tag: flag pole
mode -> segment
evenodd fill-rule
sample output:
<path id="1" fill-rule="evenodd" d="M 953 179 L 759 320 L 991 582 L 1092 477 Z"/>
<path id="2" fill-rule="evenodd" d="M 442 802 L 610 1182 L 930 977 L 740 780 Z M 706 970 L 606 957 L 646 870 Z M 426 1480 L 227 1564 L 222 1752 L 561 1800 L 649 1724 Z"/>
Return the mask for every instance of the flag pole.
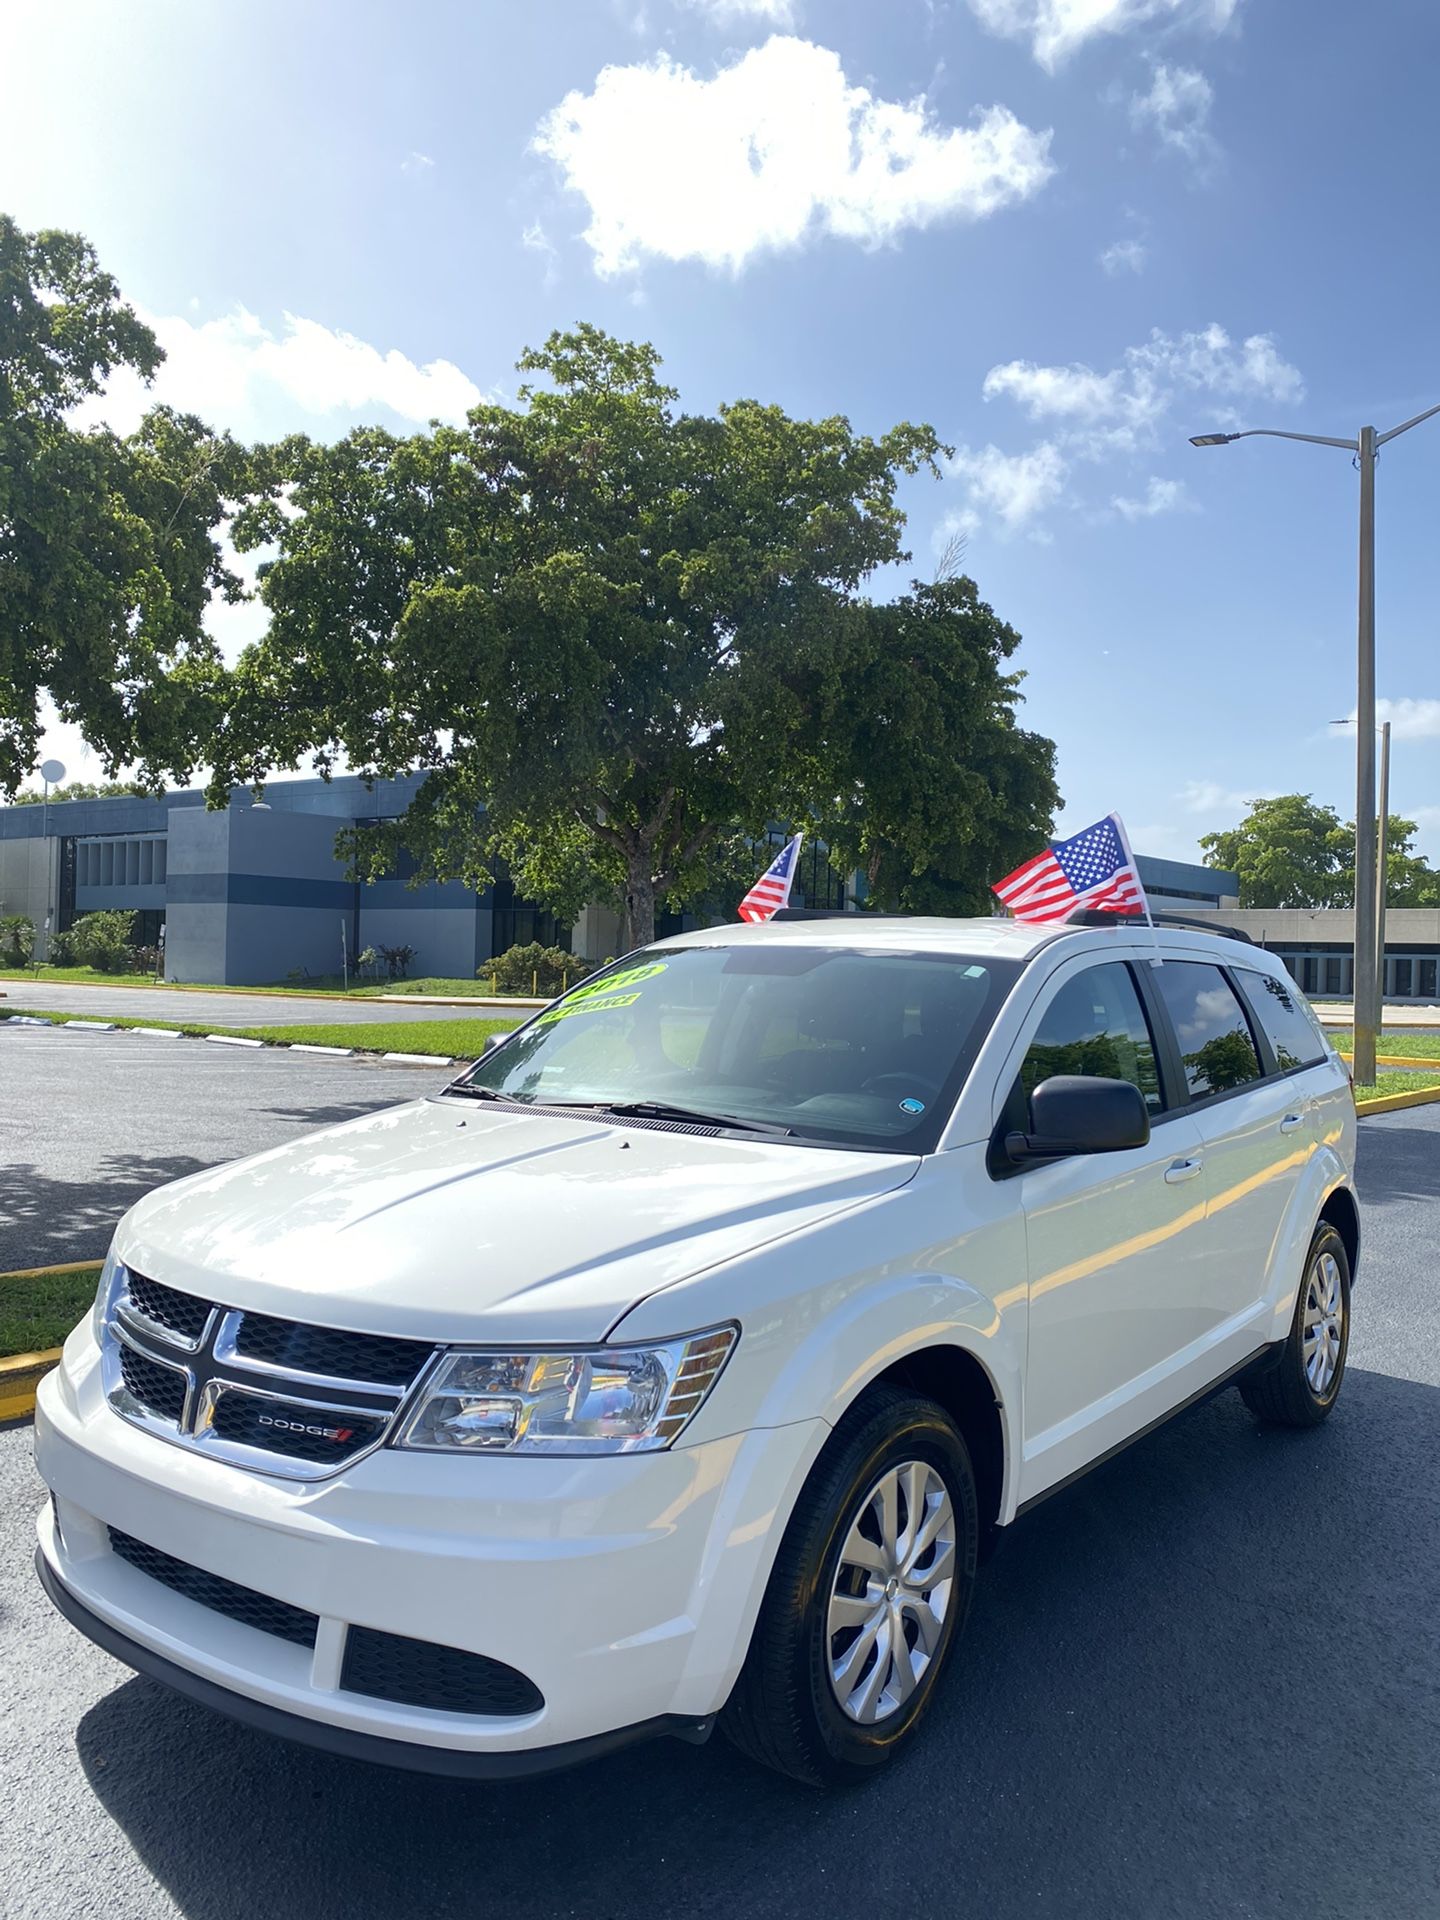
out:
<path id="1" fill-rule="evenodd" d="M 1163 965 L 1163 955 L 1158 938 L 1158 932 L 1151 912 L 1147 891 L 1141 879 L 1122 819 L 1117 813 L 1112 813 L 1110 817 L 1116 828 L 1121 844 L 1134 875 L 1142 900 L 1146 924 L 1150 928 L 1155 951 L 1150 960 L 1150 964 L 1157 967 Z"/>

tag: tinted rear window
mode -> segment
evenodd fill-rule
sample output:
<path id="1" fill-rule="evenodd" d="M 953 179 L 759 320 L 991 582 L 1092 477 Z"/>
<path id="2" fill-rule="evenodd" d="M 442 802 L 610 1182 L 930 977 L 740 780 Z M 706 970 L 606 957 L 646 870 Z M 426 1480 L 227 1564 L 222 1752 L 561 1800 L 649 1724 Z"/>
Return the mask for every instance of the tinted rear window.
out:
<path id="1" fill-rule="evenodd" d="M 1319 1062 L 1327 1057 L 1327 1050 L 1308 1008 L 1290 981 L 1245 969 L 1237 973 L 1254 1014 L 1271 1042 L 1280 1069 L 1284 1071 Z"/>
<path id="2" fill-rule="evenodd" d="M 1196 962 L 1168 960 L 1154 971 L 1155 982 L 1175 1024 L 1190 1099 L 1201 1100 L 1261 1078 L 1261 1066 L 1249 1023 L 1236 995 L 1218 967 Z"/>

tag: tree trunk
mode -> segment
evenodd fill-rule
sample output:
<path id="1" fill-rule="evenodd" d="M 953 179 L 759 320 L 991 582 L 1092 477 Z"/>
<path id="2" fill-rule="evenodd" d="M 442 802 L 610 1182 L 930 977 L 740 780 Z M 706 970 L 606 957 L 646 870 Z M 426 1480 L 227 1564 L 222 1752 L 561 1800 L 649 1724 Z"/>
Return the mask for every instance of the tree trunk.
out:
<path id="1" fill-rule="evenodd" d="M 650 944 L 655 936 L 655 892 L 649 849 L 631 855 L 628 861 L 624 919 L 624 946 L 627 951 Z"/>

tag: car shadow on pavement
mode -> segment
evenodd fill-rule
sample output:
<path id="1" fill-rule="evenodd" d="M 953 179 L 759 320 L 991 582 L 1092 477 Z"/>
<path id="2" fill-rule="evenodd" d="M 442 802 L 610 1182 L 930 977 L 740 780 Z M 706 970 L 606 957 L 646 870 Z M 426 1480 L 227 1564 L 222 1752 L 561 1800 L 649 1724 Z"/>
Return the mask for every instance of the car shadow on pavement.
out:
<path id="1" fill-rule="evenodd" d="M 1440 1555 L 1440 1389 L 1353 1369 L 1341 1411 L 1318 1432 L 1260 1430 L 1232 1392 L 1201 1407 L 1058 1496 L 1014 1528 L 985 1572 L 963 1650 L 916 1752 L 861 1790 L 826 1797 L 747 1766 L 718 1738 L 702 1750 L 671 1742 L 632 1750 L 564 1776 L 506 1786 L 465 1785 L 333 1759 L 243 1730 L 140 1678 L 122 1684 L 83 1716 L 76 1742 L 90 1784 L 146 1866 L 190 1920 L 247 1920 L 277 1912 L 327 1920 L 418 1914 L 741 1916 L 983 1913 L 1026 1916 L 1341 1915 L 1434 1920 L 1440 1864 L 1434 1785 L 1440 1753 L 1440 1631 L 1433 1586 Z"/>
<path id="2" fill-rule="evenodd" d="M 1403 1111 L 1390 1115 L 1373 1117 L 1359 1127 L 1355 1183 L 1362 1205 L 1379 1206 L 1418 1199 L 1432 1200 L 1440 1197 L 1440 1128 L 1415 1125 Z"/>
<path id="3" fill-rule="evenodd" d="M 116 1222 L 131 1205 L 157 1186 L 203 1169 L 210 1163 L 190 1156 L 119 1153 L 107 1156 L 98 1167 L 73 1180 L 50 1175 L 31 1163 L 0 1165 L 0 1272 L 103 1257 Z"/>

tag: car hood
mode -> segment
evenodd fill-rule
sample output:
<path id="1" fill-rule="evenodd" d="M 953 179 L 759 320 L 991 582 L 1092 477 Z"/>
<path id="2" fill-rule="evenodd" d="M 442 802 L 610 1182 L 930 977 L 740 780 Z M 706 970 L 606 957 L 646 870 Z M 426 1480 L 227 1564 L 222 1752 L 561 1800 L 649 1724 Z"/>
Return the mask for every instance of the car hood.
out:
<path id="1" fill-rule="evenodd" d="M 119 1257 L 157 1281 L 237 1307 L 368 1332 L 442 1341 L 598 1340 L 641 1298 L 906 1183 L 920 1164 L 914 1156 L 809 1148 L 758 1137 L 705 1135 L 434 1099 L 384 1110 L 159 1188 L 128 1213 L 116 1238 Z"/>

